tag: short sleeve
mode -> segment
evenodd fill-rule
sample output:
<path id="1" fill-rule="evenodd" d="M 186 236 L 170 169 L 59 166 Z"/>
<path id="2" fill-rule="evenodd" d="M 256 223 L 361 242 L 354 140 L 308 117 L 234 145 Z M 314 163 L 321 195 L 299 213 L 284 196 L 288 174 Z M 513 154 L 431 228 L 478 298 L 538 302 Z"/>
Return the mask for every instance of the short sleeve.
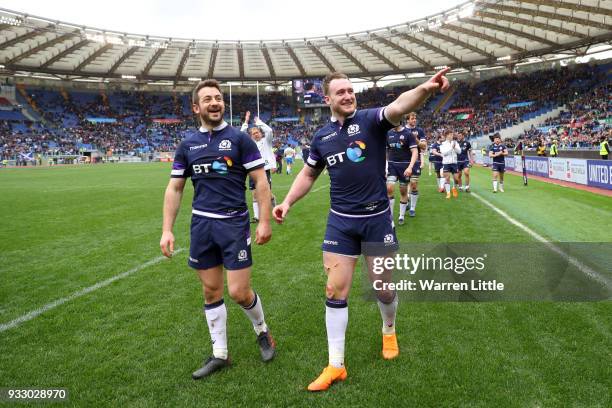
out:
<path id="1" fill-rule="evenodd" d="M 422 140 L 426 140 L 426 136 L 424 130 L 421 128 L 418 129 L 419 135 L 419 140 L 422 141 Z"/>
<path id="2" fill-rule="evenodd" d="M 316 137 L 312 143 L 310 149 L 309 155 L 306 161 L 306 164 L 311 167 L 317 169 L 322 169 L 325 167 L 325 163 L 319 151 L 318 143 Z"/>
<path id="3" fill-rule="evenodd" d="M 380 129 L 386 137 L 388 131 L 395 127 L 386 117 L 384 113 L 386 108 L 384 106 L 380 108 L 366 109 L 365 114 L 369 122 L 373 123 L 375 128 Z"/>
<path id="4" fill-rule="evenodd" d="M 187 157 L 185 153 L 185 150 L 183 142 L 181 142 L 176 150 L 171 172 L 171 178 L 187 178 L 190 176 L 189 169 L 187 161 Z"/>
<path id="5" fill-rule="evenodd" d="M 240 156 L 243 167 L 249 172 L 256 169 L 264 167 L 265 163 L 257 146 L 255 142 L 249 137 L 244 133 L 240 133 L 241 143 L 241 147 Z"/>
<path id="6" fill-rule="evenodd" d="M 407 134 L 407 142 L 408 146 L 410 149 L 419 147 L 418 146 L 418 142 L 415 136 L 410 132 L 406 132 Z"/>

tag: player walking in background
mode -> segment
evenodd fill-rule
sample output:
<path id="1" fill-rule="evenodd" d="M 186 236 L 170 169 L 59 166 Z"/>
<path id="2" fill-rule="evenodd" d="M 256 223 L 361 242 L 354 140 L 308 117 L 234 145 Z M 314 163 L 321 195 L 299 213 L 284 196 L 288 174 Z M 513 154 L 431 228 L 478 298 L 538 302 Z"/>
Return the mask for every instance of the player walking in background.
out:
<path id="1" fill-rule="evenodd" d="M 412 175 L 417 163 L 418 153 L 418 149 L 416 141 L 404 126 L 400 125 L 389 131 L 387 135 L 387 159 L 388 163 L 387 182 L 387 192 L 389 199 L 391 216 L 393 219 L 394 205 L 395 184 L 399 182 L 400 198 L 400 208 L 398 220 L 398 225 L 403 225 L 408 204 L 408 178 Z"/>
<path id="2" fill-rule="evenodd" d="M 254 119 L 255 126 L 248 128 L 251 113 L 248 110 L 245 115 L 245 120 L 240 130 L 243 132 L 247 130 L 252 139 L 256 144 L 261 155 L 265 163 L 264 168 L 271 191 L 272 187 L 272 180 L 271 173 L 276 171 L 276 159 L 273 150 L 273 130 L 258 117 Z M 253 178 L 249 175 L 249 188 L 252 192 L 253 204 L 253 218 L 252 222 L 257 223 L 259 220 L 259 207 Z M 276 204 L 276 197 L 272 194 L 271 202 L 273 208 Z"/>
<path id="3" fill-rule="evenodd" d="M 213 355 L 204 362 L 203 366 L 192 374 L 192 379 L 200 379 L 230 365 L 226 328 L 227 312 L 223 297 L 224 287 L 223 266 L 227 271 L 227 284 L 230 297 L 239 304 L 253 325 L 263 361 L 270 361 L 274 356 L 276 347 L 265 322 L 261 298 L 251 288 L 250 280 L 252 260 L 249 217 L 245 197 L 245 180 L 248 173 L 252 176 L 257 194 L 261 201 L 262 212 L 255 239 L 257 244 L 264 244 L 271 239 L 271 229 L 269 224 L 270 204 L 270 192 L 264 169 L 264 161 L 255 143 L 244 133 L 228 125 L 223 119 L 225 107 L 219 84 L 216 80 L 201 81 L 194 89 L 192 96 L 193 112 L 198 115 L 201 125 L 198 132 L 185 138 L 177 148 L 169 182 L 165 192 L 163 212 L 163 231 L 160 244 L 164 256 L 172 257 L 175 239 L 172 231 L 180 205 L 187 178 L 191 178 L 194 188 L 189 265 L 197 271 L 202 284 L 205 303 L 204 312 L 212 342 Z"/>
<path id="4" fill-rule="evenodd" d="M 333 382 L 345 380 L 348 375 L 344 364 L 345 336 L 348 319 L 348 306 L 347 301 L 357 260 L 362 251 L 362 243 L 377 243 L 385 249 L 376 256 L 392 254 L 398 247 L 390 211 L 385 182 L 386 135 L 391 128 L 398 126 L 404 115 L 417 109 L 434 91 L 448 89 L 449 83 L 444 74 L 450 69 L 446 68 L 421 85 L 400 95 L 395 101 L 383 108 L 357 110 L 354 89 L 347 75 L 335 72 L 327 75 L 324 81 L 325 102 L 331 107 L 331 121 L 316 132 L 311 143 L 311 151 L 305 166 L 296 178 L 283 202 L 272 211 L 277 222 L 282 223 L 293 204 L 306 195 L 325 167 L 329 170 L 331 207 L 322 248 L 324 269 L 327 274 L 326 295 L 326 322 L 329 357 L 329 364 L 318 377 L 307 388 L 311 391 L 327 390 Z M 391 359 L 400 355 L 395 331 L 395 319 L 398 301 L 394 290 L 378 290 L 377 295 L 379 308 L 383 322 L 383 358 Z M 369 266 L 370 279 L 380 279 L 381 275 L 374 275 L 372 270 L 373 254 L 366 249 L 365 256 Z M 390 279 L 387 272 L 383 278 Z"/>
<path id="5" fill-rule="evenodd" d="M 444 183 L 444 187 L 447 199 L 451 199 L 451 192 L 454 198 L 458 198 L 458 192 L 456 187 L 459 183 L 457 161 L 457 156 L 461 151 L 458 143 L 454 138 L 453 132 L 450 130 L 446 130 L 445 137 L 445 141 L 441 144 L 440 149 L 442 156 Z M 454 183 L 451 191 L 450 178 L 452 173 Z"/>
<path id="6" fill-rule="evenodd" d="M 277 165 L 276 174 L 281 175 L 283 174 L 282 169 L 283 165 L 284 149 L 282 149 L 282 147 L 280 143 L 279 142 L 275 148 L 273 148 L 273 152 L 274 152 Z"/>
<path id="7" fill-rule="evenodd" d="M 505 162 L 505 158 L 508 154 L 508 151 L 505 145 L 501 143 L 501 137 L 499 134 L 495 134 L 494 139 L 494 143 L 489 147 L 489 151 L 488 155 L 492 160 L 493 188 L 493 192 L 497 194 L 498 188 L 498 182 L 499 184 L 499 191 L 504 193 L 504 184 Z"/>
<path id="8" fill-rule="evenodd" d="M 442 159 L 443 156 L 440 152 L 440 146 L 443 141 L 443 137 L 440 133 L 436 138 L 430 147 L 430 157 L 429 155 L 430 167 L 433 163 L 434 171 L 436 176 L 437 184 L 437 188 L 439 192 L 444 192 L 444 178 L 442 172 L 443 168 Z"/>
<path id="9" fill-rule="evenodd" d="M 292 168 L 295 156 L 295 151 L 291 146 L 287 146 L 284 150 L 284 155 L 287 169 L 286 170 L 286 174 L 288 175 L 292 174 Z"/>
<path id="10" fill-rule="evenodd" d="M 427 148 L 426 136 L 424 130 L 417 126 L 417 115 L 415 112 L 411 112 L 408 116 L 408 126 L 407 130 L 411 137 L 417 144 L 417 161 L 414 166 L 411 174 L 406 174 L 409 179 L 411 192 L 410 193 L 410 208 L 409 213 L 410 217 L 414 217 L 416 214 L 416 207 L 419 195 L 418 190 L 418 184 L 423 166 L 424 154 Z"/>
<path id="11" fill-rule="evenodd" d="M 470 142 L 465 139 L 465 135 L 462 133 L 458 133 L 458 142 L 461 152 L 458 154 L 457 161 L 459 185 L 459 189 L 466 192 L 470 192 L 470 169 L 474 162 L 472 147 Z M 465 185 L 462 185 L 462 178 L 463 174 L 465 177 Z"/>

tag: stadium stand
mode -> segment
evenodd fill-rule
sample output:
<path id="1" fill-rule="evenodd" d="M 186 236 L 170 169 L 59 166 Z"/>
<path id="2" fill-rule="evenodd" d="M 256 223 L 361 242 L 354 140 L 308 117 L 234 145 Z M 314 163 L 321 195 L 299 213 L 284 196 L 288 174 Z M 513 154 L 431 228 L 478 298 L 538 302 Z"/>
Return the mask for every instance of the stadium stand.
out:
<path id="1" fill-rule="evenodd" d="M 14 160 L 22 153 L 53 155 L 75 154 L 82 151 L 97 150 L 104 154 L 149 156 L 153 152 L 173 151 L 176 145 L 186 134 L 195 128 L 190 109 L 189 95 L 123 91 L 100 93 L 76 91 L 27 88 L 26 92 L 32 105 L 40 112 L 40 122 L 32 122 L 6 100 L 0 102 L 0 117 L 3 123 L 0 133 L 2 159 Z M 479 82 L 456 82 L 454 96 L 437 112 L 433 112 L 440 100 L 431 101 L 421 110 L 419 122 L 431 136 L 448 127 L 474 137 L 487 134 L 532 118 L 555 107 L 567 104 L 568 108 L 558 117 L 548 120 L 539 127 L 533 127 L 523 134 L 527 148 L 535 147 L 540 140 L 549 146 L 554 138 L 560 138 L 560 148 L 596 148 L 600 136 L 609 132 L 611 107 L 610 84 L 605 81 L 610 65 L 585 66 L 542 71 L 520 75 L 509 75 Z M 298 122 L 274 122 L 275 144 L 280 145 L 291 144 L 295 145 L 308 140 L 315 125 L 313 114 L 298 111 L 292 106 L 290 97 L 280 93 L 262 94 L 259 101 L 263 121 L 272 121 L 280 117 L 300 117 Z M 389 101 L 408 87 L 370 88 L 357 96 L 360 107 L 378 106 Z M 234 94 L 232 100 L 235 124 L 239 123 L 247 110 L 256 111 L 256 96 L 248 94 Z M 325 120 L 328 114 L 325 110 L 318 120 Z"/>

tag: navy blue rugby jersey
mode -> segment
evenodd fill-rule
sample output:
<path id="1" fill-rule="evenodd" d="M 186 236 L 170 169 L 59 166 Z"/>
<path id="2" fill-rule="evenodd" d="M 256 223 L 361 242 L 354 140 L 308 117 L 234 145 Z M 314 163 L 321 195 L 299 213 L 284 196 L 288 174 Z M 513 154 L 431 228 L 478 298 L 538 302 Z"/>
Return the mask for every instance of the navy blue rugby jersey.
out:
<path id="1" fill-rule="evenodd" d="M 440 162 L 442 161 L 442 157 L 434 155 L 432 153 L 434 150 L 440 153 L 440 148 L 441 144 L 436 141 L 435 141 L 430 145 L 429 149 L 430 155 L 429 153 L 429 158 L 430 162 Z"/>
<path id="2" fill-rule="evenodd" d="M 503 152 L 506 148 L 507 147 L 503 144 L 496 145 L 495 143 L 494 143 L 489 146 L 489 152 L 497 153 L 499 152 Z M 494 157 L 493 160 L 494 163 L 505 163 L 505 156 L 501 155 L 500 156 Z"/>
<path id="3" fill-rule="evenodd" d="M 310 154 L 306 163 L 313 168 L 322 169 L 327 167 L 330 178 L 331 211 L 339 214 L 363 216 L 371 215 L 386 210 L 389 205 L 385 180 L 387 131 L 394 127 L 384 116 L 384 108 L 356 110 L 341 126 L 335 118 L 316 132 L 311 144 Z"/>
<path id="4" fill-rule="evenodd" d="M 406 128 L 402 128 L 401 130 L 397 131 L 394 129 L 389 130 L 387 134 L 387 143 L 388 161 L 392 162 L 409 163 L 411 159 L 412 154 L 410 149 L 418 147 L 416 141 L 410 134 Z"/>
<path id="5" fill-rule="evenodd" d="M 177 148 L 170 177 L 186 178 L 190 177 L 194 187 L 194 196 L 192 206 L 195 214 L 212 217 L 229 217 L 244 214 L 247 210 L 245 195 L 245 182 L 247 174 L 252 170 L 264 167 L 264 162 L 255 142 L 246 134 L 234 128 L 224 122 L 210 132 L 204 128 L 185 138 Z"/>
<path id="6" fill-rule="evenodd" d="M 465 162 L 469 161 L 468 151 L 472 149 L 471 144 L 470 142 L 464 139 L 463 141 L 458 142 L 460 147 L 461 151 L 457 156 L 457 161 L 460 162 Z"/>
<path id="7" fill-rule="evenodd" d="M 406 128 L 409 134 L 410 134 L 415 138 L 417 142 L 424 141 L 426 141 L 426 137 L 425 133 L 423 129 L 419 127 L 414 127 L 416 128 Z"/>

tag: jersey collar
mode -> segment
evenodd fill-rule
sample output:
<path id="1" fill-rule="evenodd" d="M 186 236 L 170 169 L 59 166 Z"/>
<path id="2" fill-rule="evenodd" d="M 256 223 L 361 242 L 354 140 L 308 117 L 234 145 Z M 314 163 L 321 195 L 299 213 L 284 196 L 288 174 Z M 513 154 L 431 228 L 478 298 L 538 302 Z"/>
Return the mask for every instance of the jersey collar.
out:
<path id="1" fill-rule="evenodd" d="M 352 119 L 355 115 L 357 111 L 357 108 L 352 114 L 346 117 L 346 119 Z M 335 116 L 331 116 L 330 120 L 332 121 L 330 122 L 337 122 L 338 120 Z"/>
<path id="2" fill-rule="evenodd" d="M 229 125 L 224 120 L 221 124 L 216 127 L 213 128 L 213 131 L 218 131 L 222 130 Z M 208 131 L 208 129 L 202 126 L 198 130 L 202 133 L 207 133 Z"/>

